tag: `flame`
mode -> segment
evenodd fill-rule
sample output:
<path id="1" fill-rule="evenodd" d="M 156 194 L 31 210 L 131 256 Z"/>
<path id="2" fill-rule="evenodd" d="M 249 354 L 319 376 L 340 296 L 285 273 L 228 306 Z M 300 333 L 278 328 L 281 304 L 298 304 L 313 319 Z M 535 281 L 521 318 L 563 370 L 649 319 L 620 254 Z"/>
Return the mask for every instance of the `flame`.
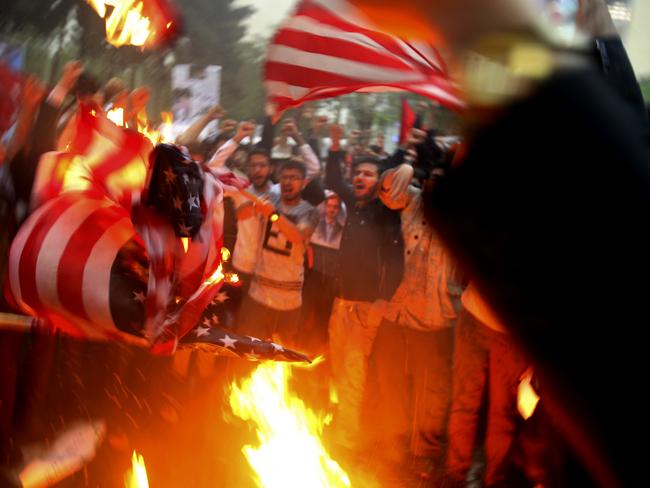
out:
<path id="1" fill-rule="evenodd" d="M 518 387 L 517 398 L 517 404 L 518 410 L 522 417 L 526 420 L 532 416 L 540 399 L 531 384 L 533 373 L 532 369 L 528 369 L 522 376 Z"/>
<path id="2" fill-rule="evenodd" d="M 142 1 L 134 0 L 86 0 L 100 17 L 105 19 L 106 29 L 106 38 L 109 43 L 116 47 L 127 45 L 140 46 L 144 46 L 155 34 L 152 28 L 152 24 L 150 19 L 142 14 L 143 9 L 143 5 Z M 107 16 L 107 6 L 113 7 L 112 12 Z"/>
<path id="3" fill-rule="evenodd" d="M 189 245 L 189 238 L 185 237 L 181 237 L 181 242 L 184 249 L 184 252 L 187 253 Z"/>
<path id="4" fill-rule="evenodd" d="M 232 285 L 236 285 L 240 283 L 240 279 L 237 273 L 232 272 L 234 273 L 227 273 L 225 277 L 227 283 Z"/>
<path id="5" fill-rule="evenodd" d="M 173 142 L 172 124 L 173 118 L 172 114 L 169 112 L 161 112 L 161 116 L 163 121 L 158 130 L 152 128 L 145 114 L 141 114 L 138 118 L 137 124 L 137 130 L 151 141 L 154 146 L 159 143 L 169 143 Z"/>
<path id="6" fill-rule="evenodd" d="M 132 466 L 125 476 L 125 488 L 149 488 L 149 486 L 146 469 L 143 456 L 136 453 L 136 451 L 133 451 L 132 460 Z"/>
<path id="7" fill-rule="evenodd" d="M 221 250 L 221 257 L 222 261 L 226 262 L 230 260 L 231 256 L 231 254 L 228 248 L 224 247 L 222 247 Z"/>
<path id="8" fill-rule="evenodd" d="M 173 114 L 170 112 L 161 112 L 162 123 L 160 127 L 160 142 L 169 143 L 173 141 Z"/>
<path id="9" fill-rule="evenodd" d="M 223 268 L 221 264 L 220 263 L 218 267 L 215 271 L 204 283 L 204 285 L 211 285 L 224 280 L 226 277 L 223 272 Z"/>
<path id="10" fill-rule="evenodd" d="M 232 384 L 229 400 L 234 413 L 245 420 L 251 420 L 256 423 L 259 446 L 244 446 L 242 450 L 250 464 L 256 472 L 258 486 L 269 488 L 301 487 L 350 487 L 351 483 L 347 474 L 328 454 L 321 441 L 322 430 L 332 416 L 315 413 L 304 404 L 302 400 L 289 390 L 288 381 L 291 375 L 291 366 L 286 363 L 267 362 L 258 366 L 251 376 L 243 381 L 241 387 L 235 383 Z"/>
<path id="11" fill-rule="evenodd" d="M 150 140 L 153 145 L 160 143 L 169 143 L 173 142 L 173 114 L 170 112 L 161 112 L 161 117 L 163 121 L 158 130 L 152 128 L 148 120 L 146 113 L 142 112 L 138 114 L 136 122 L 136 130 Z M 115 124 L 121 127 L 126 127 L 125 112 L 123 108 L 116 107 L 106 112 L 106 117 Z"/>
<path id="12" fill-rule="evenodd" d="M 110 120 L 115 124 L 122 127 L 125 125 L 124 116 L 124 108 L 113 108 L 107 112 L 106 117 Z"/>

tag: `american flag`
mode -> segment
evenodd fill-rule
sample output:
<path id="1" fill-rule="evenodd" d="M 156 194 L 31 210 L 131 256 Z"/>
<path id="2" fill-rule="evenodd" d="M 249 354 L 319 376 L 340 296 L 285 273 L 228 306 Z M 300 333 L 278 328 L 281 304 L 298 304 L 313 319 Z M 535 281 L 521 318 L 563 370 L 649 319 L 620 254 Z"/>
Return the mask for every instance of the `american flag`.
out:
<path id="1" fill-rule="evenodd" d="M 204 165 L 205 183 L 202 196 L 206 212 L 204 222 L 196 236 L 185 249 L 171 227 L 150 209 L 140 203 L 140 192 L 147 182 L 146 145 L 140 135 L 113 125 L 99 114 L 87 112 L 79 117 L 79 125 L 69 153 L 50 153 L 45 157 L 39 170 L 44 185 L 38 187 L 40 204 L 21 228 L 12 244 L 9 259 L 9 284 L 13 300 L 21 310 L 70 335 L 93 340 L 114 340 L 148 346 L 156 353 L 173 353 L 178 342 L 199 325 L 207 307 L 219 292 L 223 279 L 213 279 L 221 263 L 224 189 L 241 189 L 248 183 L 236 178 L 227 170 Z M 205 333 L 201 325 L 200 342 L 231 353 L 233 342 L 247 347 L 241 354 L 275 359 L 304 360 L 302 356 L 278 350 L 268 343 L 229 335 L 225 345 L 220 341 L 227 335 L 216 329 Z M 227 152 L 234 148 L 231 144 L 221 151 Z"/>
<path id="2" fill-rule="evenodd" d="M 276 104 L 278 112 L 297 106 L 306 101 L 332 97 L 356 91 L 407 91 L 414 92 L 435 100 L 448 107 L 459 108 L 463 106 L 454 84 L 450 81 L 445 63 L 436 49 L 428 43 L 410 42 L 382 32 L 372 25 L 355 9 L 343 0 L 303 0 L 298 5 L 292 16 L 280 27 L 269 47 L 265 67 L 265 84 L 270 101 Z"/>
<path id="3" fill-rule="evenodd" d="M 139 191 L 144 185 L 148 163 L 148 157 L 153 147 L 149 140 L 140 133 L 117 126 L 101 114 L 101 108 L 91 105 L 85 105 L 77 113 L 70 140 L 66 145 L 65 151 L 53 151 L 42 156 L 36 174 L 32 196 L 32 209 L 37 208 L 49 199 L 54 197 L 63 191 L 95 189 L 104 193 L 112 200 L 129 207 L 133 190 Z"/>

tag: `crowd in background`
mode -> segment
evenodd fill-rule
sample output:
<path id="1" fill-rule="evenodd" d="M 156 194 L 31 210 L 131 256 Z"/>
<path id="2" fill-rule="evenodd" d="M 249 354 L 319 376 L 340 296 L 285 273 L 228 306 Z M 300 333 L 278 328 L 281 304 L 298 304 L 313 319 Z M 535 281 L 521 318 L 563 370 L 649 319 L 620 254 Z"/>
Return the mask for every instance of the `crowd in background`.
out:
<path id="1" fill-rule="evenodd" d="M 270 114 L 257 131 L 255 122 L 228 120 L 222 107 L 211 108 L 175 140 L 201 164 L 224 165 L 251 183 L 245 192 L 232 192 L 225 200 L 224 244 L 233 254 L 228 264 L 239 277 L 239 284 L 226 286 L 211 321 L 243 335 L 272 340 L 316 356 L 326 355 L 332 389 L 338 398 L 334 424 L 330 432 L 331 448 L 345 458 L 358 460 L 381 474 L 386 483 L 431 483 L 443 476 L 462 486 L 474 461 L 478 437 L 484 438 L 485 480 L 491 485 L 510 479 L 512 444 L 517 425 L 516 390 L 526 364 L 510 345 L 507 335 L 476 290 L 468 284 L 427 220 L 423 202 L 454 161 L 462 146 L 460 137 L 438 135 L 426 103 L 420 103 L 416 123 L 391 155 L 384 150 L 384 134 L 347 130 L 306 109 L 273 125 Z M 14 231 L 35 207 L 31 191 L 40 156 L 48 150 L 64 149 L 70 140 L 75 110 L 89 99 L 106 112 L 122 107 L 124 127 L 139 128 L 139 119 L 146 121 L 147 87 L 128 91 L 122 79 L 111 79 L 102 87 L 76 62 L 68 64 L 59 83 L 49 91 L 32 77 L 22 87 L 20 115 L 14 129 L 7 135 L 2 170 L 3 192 L 3 267 Z M 3 432 L 15 434 L 15 418 L 7 407 L 5 402 Z M 205 126 L 218 119 L 218 135 L 200 138 Z M 17 354 L 5 354 L 4 367 L 11 368 Z M 9 383 L 4 397 L 12 399 L 12 389 L 21 386 Z M 48 381 L 42 370 L 35 381 Z M 2 310 L 16 312 L 8 303 Z"/>

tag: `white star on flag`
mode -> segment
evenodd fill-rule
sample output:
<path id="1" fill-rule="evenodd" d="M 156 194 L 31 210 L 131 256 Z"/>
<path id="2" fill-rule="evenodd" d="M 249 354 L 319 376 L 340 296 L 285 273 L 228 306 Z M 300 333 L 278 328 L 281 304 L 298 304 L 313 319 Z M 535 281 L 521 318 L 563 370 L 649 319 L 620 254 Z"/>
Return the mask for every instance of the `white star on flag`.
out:
<path id="1" fill-rule="evenodd" d="M 190 196 L 189 200 L 188 198 L 189 210 L 190 210 L 194 207 L 199 208 L 199 200 L 198 196 Z"/>
<path id="2" fill-rule="evenodd" d="M 176 174 L 169 168 L 164 171 L 167 185 L 168 184 L 170 184 L 174 182 L 176 178 Z"/>
<path id="3" fill-rule="evenodd" d="M 230 348 L 235 349 L 234 344 L 238 342 L 237 340 L 232 338 L 227 334 L 226 334 L 224 338 L 218 340 L 223 343 L 224 347 L 226 348 Z"/>
<path id="4" fill-rule="evenodd" d="M 218 325 L 219 323 L 219 319 L 217 315 L 216 314 L 212 314 L 211 319 L 211 323 L 215 325 Z"/>
<path id="5" fill-rule="evenodd" d="M 179 224 L 179 230 L 181 234 L 188 236 L 190 235 L 191 229 L 183 224 Z"/>
<path id="6" fill-rule="evenodd" d="M 173 198 L 173 202 L 174 208 L 175 208 L 180 211 L 182 210 L 182 200 L 177 197 L 175 197 Z"/>
<path id="7" fill-rule="evenodd" d="M 284 348 L 282 346 L 275 343 L 271 343 L 271 344 L 276 352 L 280 352 L 284 351 Z"/>
<path id="8" fill-rule="evenodd" d="M 133 294 L 134 295 L 133 300 L 135 300 L 137 302 L 144 303 L 146 299 L 146 298 L 144 293 L 139 291 L 134 291 Z"/>
<path id="9" fill-rule="evenodd" d="M 211 328 L 207 328 L 199 326 L 194 331 L 197 337 L 201 337 L 204 336 L 209 335 L 210 329 Z"/>
<path id="10" fill-rule="evenodd" d="M 253 342 L 260 342 L 262 341 L 258 338 L 251 336 L 246 336 Z"/>
<path id="11" fill-rule="evenodd" d="M 211 322 L 209 318 L 208 320 L 207 316 L 203 321 L 203 323 L 207 328 L 211 327 Z"/>

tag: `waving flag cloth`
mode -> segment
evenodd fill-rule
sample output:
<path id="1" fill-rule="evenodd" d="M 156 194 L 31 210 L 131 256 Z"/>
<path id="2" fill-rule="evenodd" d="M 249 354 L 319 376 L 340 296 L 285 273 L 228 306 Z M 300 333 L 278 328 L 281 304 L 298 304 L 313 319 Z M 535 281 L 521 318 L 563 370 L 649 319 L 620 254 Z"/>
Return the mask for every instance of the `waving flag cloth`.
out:
<path id="1" fill-rule="evenodd" d="M 450 81 L 445 63 L 435 48 L 427 43 L 407 41 L 380 31 L 369 23 L 354 7 L 341 0 L 303 0 L 298 5 L 294 13 L 278 30 L 268 50 L 265 68 L 265 84 L 270 101 L 276 104 L 278 113 L 301 104 L 306 101 L 332 97 L 356 91 L 410 91 L 433 99 L 450 108 L 458 109 L 463 106 L 454 84 Z"/>
<path id="2" fill-rule="evenodd" d="M 224 278 L 220 271 L 223 227 L 223 197 L 225 191 L 236 191 L 248 185 L 220 164 L 237 148 L 233 142 L 226 143 L 206 166 L 200 167 L 176 146 L 159 145 L 152 151 L 141 135 L 115 126 L 102 116 L 85 108 L 79 118 L 79 125 L 69 153 L 49 154 L 40 172 L 54 171 L 54 183 L 37 186 L 38 207 L 20 229 L 11 247 L 9 259 L 9 284 L 13 301 L 25 312 L 68 334 L 95 340 L 113 340 L 150 346 L 155 353 L 172 353 L 181 339 L 200 342 L 245 357 L 304 360 L 303 356 L 273 344 L 198 325 L 207 306 L 218 293 Z M 151 207 L 152 194 L 163 199 L 166 205 Z M 193 170 L 198 175 L 193 186 L 189 176 Z M 189 215 L 199 218 L 192 224 L 183 218 Z M 186 250 L 179 236 L 186 236 L 188 241 Z M 152 175 L 154 167 L 159 168 L 158 176 Z M 50 181 L 42 174 L 42 182 Z"/>
<path id="3" fill-rule="evenodd" d="M 408 101 L 405 97 L 402 97 L 401 102 L 401 119 L 400 130 L 399 143 L 402 144 L 407 140 L 409 132 L 415 125 L 417 118 L 416 114 L 411 107 Z"/>

